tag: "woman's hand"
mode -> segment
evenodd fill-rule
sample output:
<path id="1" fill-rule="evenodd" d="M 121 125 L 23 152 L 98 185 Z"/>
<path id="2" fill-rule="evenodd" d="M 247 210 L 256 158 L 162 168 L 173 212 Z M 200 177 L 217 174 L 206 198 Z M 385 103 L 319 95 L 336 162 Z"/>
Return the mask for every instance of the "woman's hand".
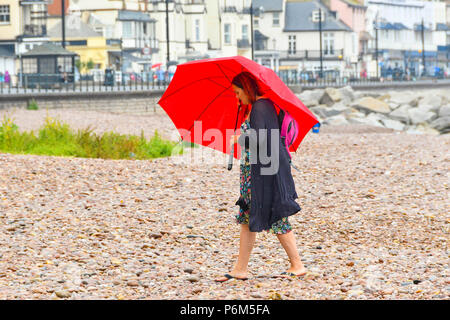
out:
<path id="1" fill-rule="evenodd" d="M 230 139 L 230 144 L 233 145 L 237 143 L 240 136 L 241 135 L 232 135 Z"/>

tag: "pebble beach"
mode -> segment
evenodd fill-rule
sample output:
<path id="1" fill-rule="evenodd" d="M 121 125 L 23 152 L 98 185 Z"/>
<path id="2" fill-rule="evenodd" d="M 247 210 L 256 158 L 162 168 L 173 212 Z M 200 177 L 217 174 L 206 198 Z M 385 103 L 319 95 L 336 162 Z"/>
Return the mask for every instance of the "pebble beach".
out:
<path id="1" fill-rule="evenodd" d="M 239 196 L 239 161 L 235 161 L 232 171 L 226 170 L 227 156 L 202 147 L 189 149 L 185 155 L 151 160 L 112 160 L 8 154 L 0 152 L 0 292 L 1 299 L 258 299 L 450 299 L 449 250 L 450 202 L 449 198 L 450 135 L 413 134 L 365 125 L 350 124 L 339 126 L 322 126 L 319 134 L 309 133 L 293 156 L 293 163 L 300 171 L 292 170 L 301 211 L 289 218 L 294 230 L 300 255 L 309 272 L 302 278 L 283 279 L 275 277 L 290 267 L 286 254 L 275 236 L 267 232 L 258 233 L 250 261 L 248 281 L 230 280 L 221 284 L 213 280 L 230 271 L 237 258 L 240 228 L 233 219 L 239 208 L 234 204 Z M 166 139 L 176 140 L 176 131 L 170 119 L 161 110 L 145 115 L 118 114 L 79 110 L 13 110 L 0 110 L 0 118 L 9 115 L 21 130 L 37 130 L 48 116 L 61 119 L 75 129 L 91 126 L 96 133 L 108 131 L 140 135 L 142 130 L 148 139 L 157 131 Z M 188 161 L 194 153 L 209 159 L 213 156 L 218 161 Z"/>

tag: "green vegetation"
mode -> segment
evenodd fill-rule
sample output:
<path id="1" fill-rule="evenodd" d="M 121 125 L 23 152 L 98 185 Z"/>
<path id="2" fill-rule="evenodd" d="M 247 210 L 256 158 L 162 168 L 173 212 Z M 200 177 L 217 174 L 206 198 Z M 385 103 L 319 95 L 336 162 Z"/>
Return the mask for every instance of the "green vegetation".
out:
<path id="1" fill-rule="evenodd" d="M 80 157 L 85 158 L 122 159 L 149 159 L 169 156 L 183 154 L 184 147 L 193 146 L 189 143 L 184 143 L 178 144 L 175 142 L 163 140 L 156 129 L 154 135 L 148 142 L 144 136 L 143 130 L 140 137 L 132 135 L 123 135 L 112 132 L 103 133 L 102 135 L 96 135 L 90 127 L 76 132 L 71 129 L 68 124 L 62 123 L 58 120 L 53 119 L 47 115 L 44 125 L 38 131 L 37 137 L 33 132 L 19 132 L 18 127 L 11 119 L 5 116 L 0 126 L 0 151 L 9 153 Z"/>
<path id="2" fill-rule="evenodd" d="M 90 60 L 86 62 L 82 62 L 81 60 L 77 60 L 75 61 L 75 65 L 80 72 L 84 71 L 88 71 L 94 68 L 95 66 L 95 64 L 93 60 L 92 59 L 88 59 Z"/>
<path id="3" fill-rule="evenodd" d="M 27 106 L 27 110 L 38 110 L 38 106 L 36 101 L 33 99 L 32 99 Z"/>

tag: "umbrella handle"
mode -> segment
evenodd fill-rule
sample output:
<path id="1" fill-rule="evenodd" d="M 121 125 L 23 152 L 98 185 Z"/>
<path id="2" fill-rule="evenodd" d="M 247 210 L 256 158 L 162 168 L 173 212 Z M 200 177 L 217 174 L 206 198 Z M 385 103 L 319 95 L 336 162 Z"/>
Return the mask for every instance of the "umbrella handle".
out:
<path id="1" fill-rule="evenodd" d="M 232 169 L 233 163 L 234 148 L 234 144 L 231 145 L 231 150 L 229 158 L 228 167 L 229 172 Z"/>

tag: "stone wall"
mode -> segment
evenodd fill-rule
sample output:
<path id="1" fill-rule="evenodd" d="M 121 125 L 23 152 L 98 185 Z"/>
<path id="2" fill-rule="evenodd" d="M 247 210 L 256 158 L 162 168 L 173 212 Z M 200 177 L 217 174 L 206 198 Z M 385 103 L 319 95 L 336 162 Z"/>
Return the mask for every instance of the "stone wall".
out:
<path id="1" fill-rule="evenodd" d="M 81 93 L 57 93 L 17 95 L 0 96 L 0 109 L 21 108 L 26 108 L 34 99 L 40 109 L 48 109 L 63 108 L 90 110 L 138 114 L 144 114 L 150 112 L 154 112 L 158 107 L 157 103 L 163 93 L 159 91 L 148 92 L 144 91 L 142 92 L 103 92 Z"/>

